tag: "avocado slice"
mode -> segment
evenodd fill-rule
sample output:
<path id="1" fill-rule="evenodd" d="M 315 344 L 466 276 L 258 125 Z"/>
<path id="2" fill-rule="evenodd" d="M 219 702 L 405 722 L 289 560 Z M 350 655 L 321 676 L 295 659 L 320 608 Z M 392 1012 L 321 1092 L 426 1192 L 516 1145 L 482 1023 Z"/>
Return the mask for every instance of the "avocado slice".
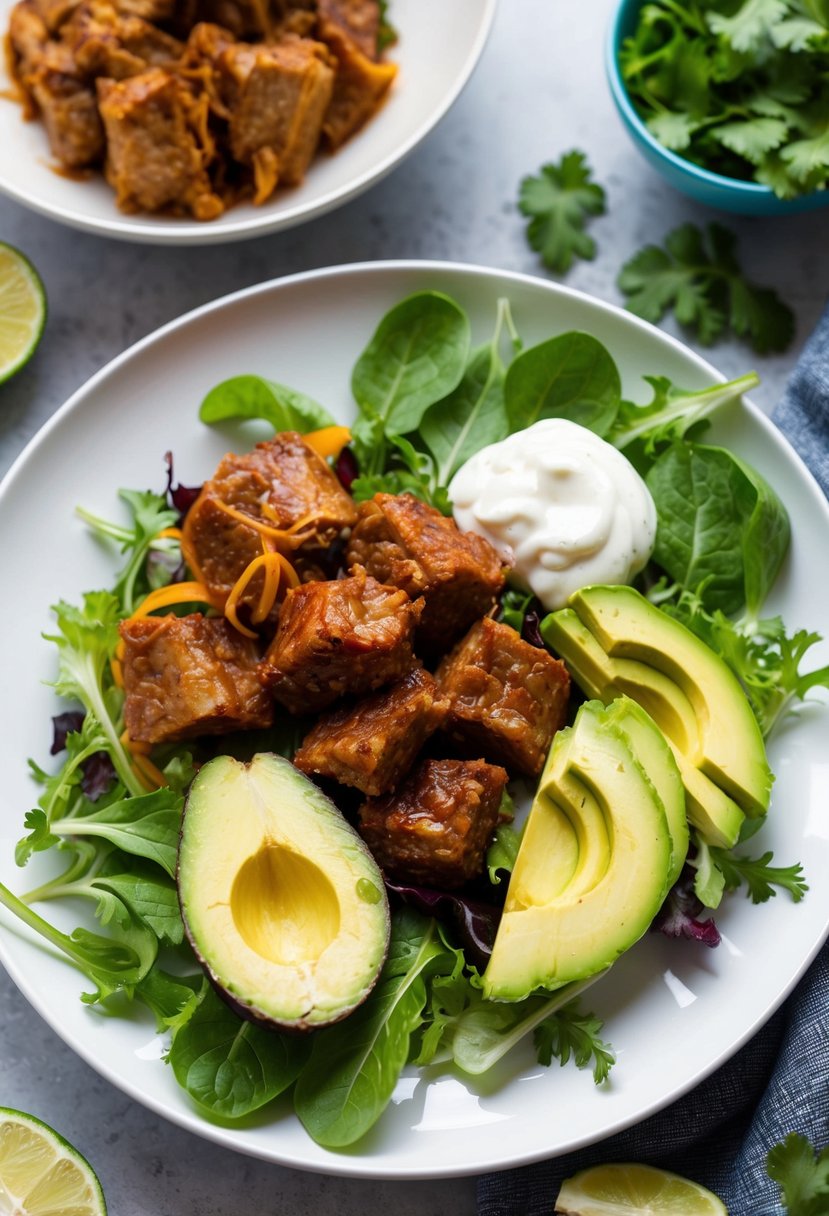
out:
<path id="1" fill-rule="evenodd" d="M 383 877 L 361 838 L 313 782 L 282 757 L 260 752 L 246 765 L 228 756 L 217 756 L 202 767 L 191 785 L 182 824 L 177 879 L 181 911 L 188 937 L 213 986 L 244 1017 L 282 1029 L 304 1030 L 341 1020 L 365 999 L 376 981 L 386 956 L 391 925 Z"/>
<path id="2" fill-rule="evenodd" d="M 543 794 L 575 819 L 585 812 L 579 793 L 583 788 L 602 814 L 610 850 L 606 869 L 590 889 L 580 880 L 577 866 L 573 879 L 563 890 L 551 889 L 545 901 L 539 885 L 535 887 L 536 898 L 531 907 L 511 899 L 513 885 L 521 891 L 525 866 L 537 863 L 530 855 L 532 818 L 546 802 L 536 797 L 514 869 L 504 911 L 483 981 L 484 996 L 491 1000 L 519 1001 L 538 988 L 554 989 L 601 972 L 644 934 L 664 899 L 673 865 L 673 845 L 665 811 L 654 782 L 649 779 L 623 732 L 608 717 L 608 710 L 600 702 L 585 702 L 542 780 Z M 585 835 L 585 848 L 594 848 L 594 841 Z M 668 767 L 673 763 L 668 753 L 661 755 Z"/>
<path id="3" fill-rule="evenodd" d="M 607 655 L 600 644 L 570 607 L 548 615 L 540 625 L 543 638 L 564 660 L 573 678 L 586 695 L 609 704 L 623 693 L 638 703 L 658 725 L 673 753 L 685 791 L 685 814 L 707 843 L 728 848 L 737 842 L 745 816 L 737 804 L 695 765 L 701 761 L 700 736 L 693 706 L 672 678 L 644 663 L 631 659 L 619 659 Z"/>
<path id="4" fill-rule="evenodd" d="M 638 660 L 671 677 L 682 690 L 694 708 L 700 735 L 701 758 L 697 767 L 726 792 L 748 816 L 762 816 L 768 809 L 772 780 L 760 729 L 740 684 L 725 662 L 681 623 L 660 610 L 630 586 L 592 586 L 575 593 L 569 604 L 606 652 L 614 658 Z"/>

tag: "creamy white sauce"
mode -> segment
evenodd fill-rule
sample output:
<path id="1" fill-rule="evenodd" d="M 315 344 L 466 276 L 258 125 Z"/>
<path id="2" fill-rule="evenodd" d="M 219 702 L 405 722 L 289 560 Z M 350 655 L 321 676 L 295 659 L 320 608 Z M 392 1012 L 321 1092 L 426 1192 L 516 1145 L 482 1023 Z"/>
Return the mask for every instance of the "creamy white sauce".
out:
<path id="1" fill-rule="evenodd" d="M 460 468 L 448 488 L 459 528 L 483 535 L 513 567 L 512 579 L 535 593 L 548 611 L 562 607 L 574 591 L 591 584 L 626 584 L 645 566 L 654 545 L 657 514 L 650 493 L 635 469 L 617 449 L 581 425 L 560 419 L 545 419 L 477 452 Z"/>

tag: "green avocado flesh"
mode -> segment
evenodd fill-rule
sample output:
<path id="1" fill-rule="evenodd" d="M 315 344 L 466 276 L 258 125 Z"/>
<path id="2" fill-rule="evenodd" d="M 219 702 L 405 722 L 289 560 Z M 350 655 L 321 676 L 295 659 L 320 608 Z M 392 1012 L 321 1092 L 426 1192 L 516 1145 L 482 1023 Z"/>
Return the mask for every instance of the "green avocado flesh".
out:
<path id="1" fill-rule="evenodd" d="M 726 663 L 682 624 L 661 611 L 633 588 L 624 586 L 594 586 L 575 593 L 569 605 L 611 658 L 636 660 L 670 677 L 691 702 L 698 723 L 700 758 L 683 754 L 713 781 L 749 816 L 764 815 L 768 809 L 772 779 L 760 729 L 741 686 Z"/>
<path id="2" fill-rule="evenodd" d="M 743 809 L 716 780 L 706 775 L 703 736 L 694 706 L 686 693 L 669 674 L 637 659 L 611 657 L 572 607 L 551 614 L 541 623 L 544 640 L 563 658 L 573 678 L 586 695 L 608 703 L 623 692 L 641 705 L 659 726 L 674 753 L 685 789 L 687 817 L 707 843 L 730 848 L 737 842 L 746 808 L 757 814 L 756 804 L 743 803 Z M 735 709 L 734 720 L 740 724 L 740 737 L 744 726 L 748 749 L 763 759 L 754 766 L 754 774 L 765 772 L 764 784 L 766 800 L 770 781 L 762 739 L 746 698 L 723 661 L 680 625 L 679 629 L 726 671 L 725 685 Z M 652 606 L 634 591 L 634 606 L 640 601 L 657 614 L 657 627 L 663 617 L 671 625 L 678 625 Z M 735 749 L 735 763 L 740 765 L 742 742 Z M 732 748 L 736 742 L 736 734 L 731 734 Z"/>
<path id="3" fill-rule="evenodd" d="M 678 821 L 681 792 L 675 762 L 656 725 L 627 698 L 619 698 L 610 709 L 595 700 L 582 705 L 572 728 L 558 733 L 544 770 L 515 864 L 492 954 L 483 978 L 484 995 L 491 1000 L 518 1001 L 540 988 L 552 990 L 603 971 L 647 931 L 686 855 L 687 832 Z M 537 854 L 557 841 L 566 842 L 566 864 L 553 853 Z M 663 788 L 673 803 L 668 813 L 659 793 Z"/>
<path id="4" fill-rule="evenodd" d="M 390 924 L 388 902 L 381 873 L 364 844 L 330 800 L 285 758 L 260 752 L 246 765 L 224 755 L 205 763 L 194 780 L 185 806 L 178 860 L 179 899 L 187 935 L 209 978 L 243 1016 L 287 1029 L 308 1029 L 341 1019 L 363 1001 L 375 983 L 386 956 Z"/>

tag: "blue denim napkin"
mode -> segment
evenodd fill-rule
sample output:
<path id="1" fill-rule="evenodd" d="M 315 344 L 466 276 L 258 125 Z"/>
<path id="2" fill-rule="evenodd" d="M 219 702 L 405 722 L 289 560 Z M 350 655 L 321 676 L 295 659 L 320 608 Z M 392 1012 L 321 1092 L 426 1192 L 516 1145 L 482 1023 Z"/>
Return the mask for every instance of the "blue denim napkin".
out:
<path id="1" fill-rule="evenodd" d="M 778 1187 L 765 1173 L 766 1152 L 793 1130 L 801 1133 L 820 1149 L 829 1142 L 829 948 L 827 944 L 790 998 L 757 1035 L 721 1069 L 673 1105 L 632 1128 L 587 1149 L 535 1165 L 482 1177 L 478 1183 L 478 1216 L 550 1216 L 561 1181 L 587 1166 L 609 1161 L 637 1161 L 673 1170 L 710 1188 L 723 1199 L 731 1216 L 783 1216 Z M 773 417 L 829 497 L 829 313 L 828 309 L 802 354 Z"/>

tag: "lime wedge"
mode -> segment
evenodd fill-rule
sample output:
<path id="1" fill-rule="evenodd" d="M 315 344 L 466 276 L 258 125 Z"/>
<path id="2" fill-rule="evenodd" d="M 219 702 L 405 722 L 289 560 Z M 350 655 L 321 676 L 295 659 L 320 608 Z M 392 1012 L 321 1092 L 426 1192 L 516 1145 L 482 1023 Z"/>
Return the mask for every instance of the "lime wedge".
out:
<path id="1" fill-rule="evenodd" d="M 33 1116 L 15 1110 L 0 1108 L 0 1211 L 13 1213 L 17 1216 L 106 1216 L 106 1205 L 99 1181 L 88 1162 L 55 1131 Z"/>
<path id="2" fill-rule="evenodd" d="M 606 1164 L 583 1171 L 563 1183 L 556 1202 L 555 1212 L 567 1216 L 676 1216 L 727 1216 L 727 1209 L 717 1196 L 699 1184 L 664 1170 L 637 1164 Z"/>
<path id="3" fill-rule="evenodd" d="M 0 384 L 25 365 L 38 345 L 44 327 L 47 309 L 45 292 L 41 279 L 27 258 L 11 245 L 0 242 Z"/>

